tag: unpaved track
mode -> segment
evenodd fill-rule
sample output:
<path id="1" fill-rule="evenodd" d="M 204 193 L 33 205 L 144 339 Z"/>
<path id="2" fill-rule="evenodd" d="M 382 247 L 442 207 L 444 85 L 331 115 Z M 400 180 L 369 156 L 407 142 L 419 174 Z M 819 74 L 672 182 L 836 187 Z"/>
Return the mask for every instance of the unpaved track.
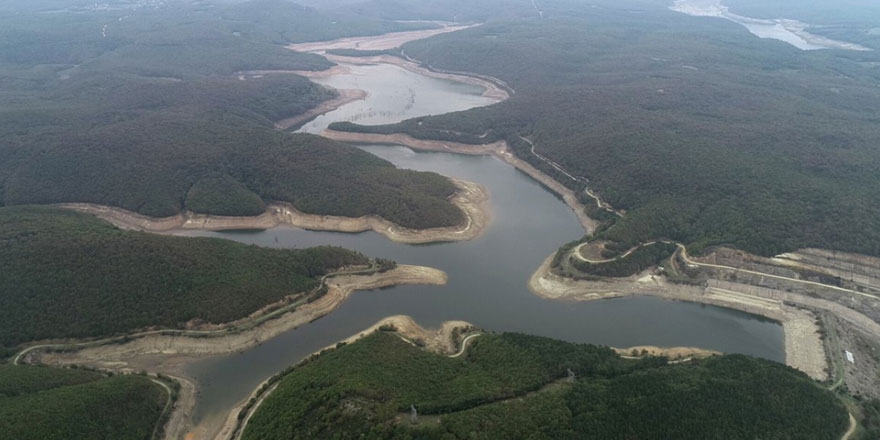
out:
<path id="1" fill-rule="evenodd" d="M 849 412 L 849 426 L 847 430 L 840 439 L 843 440 L 849 440 L 855 432 L 857 427 L 857 422 L 853 415 Z"/>
<path id="2" fill-rule="evenodd" d="M 467 348 L 467 345 L 470 340 L 479 336 L 481 335 L 478 332 L 477 334 L 473 334 L 469 335 L 462 340 L 460 350 L 456 353 L 449 356 L 451 358 L 455 358 L 459 357 L 464 354 Z"/>
<path id="3" fill-rule="evenodd" d="M 688 264 L 692 264 L 698 266 L 735 271 L 745 273 L 783 280 L 791 282 L 825 288 L 838 291 L 870 298 L 876 300 L 880 300 L 880 296 L 845 288 L 827 284 L 777 275 L 760 272 L 728 266 L 700 262 L 690 259 L 688 256 L 686 247 L 682 244 L 676 243 L 679 248 L 682 259 Z"/>
<path id="4" fill-rule="evenodd" d="M 159 419 L 160 421 L 164 419 L 166 415 L 171 408 L 173 403 L 172 390 L 163 382 L 157 379 L 150 379 L 153 383 L 157 384 L 163 388 L 167 394 L 167 400 Z M 157 434 L 160 428 L 160 424 L 157 422 L 150 437 L 153 440 L 157 440 Z"/>

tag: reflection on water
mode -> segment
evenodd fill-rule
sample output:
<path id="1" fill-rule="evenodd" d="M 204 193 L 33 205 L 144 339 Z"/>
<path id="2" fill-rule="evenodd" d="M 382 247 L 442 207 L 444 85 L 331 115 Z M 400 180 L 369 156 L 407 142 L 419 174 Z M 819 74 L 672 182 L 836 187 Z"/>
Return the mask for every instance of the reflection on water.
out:
<path id="1" fill-rule="evenodd" d="M 408 71 L 398 66 L 382 64 L 380 65 L 344 65 L 349 69 L 348 73 L 325 78 L 312 79 L 317 83 L 339 89 L 359 89 L 368 91 L 368 95 L 365 99 L 356 101 L 320 116 L 300 128 L 300 132 L 320 134 L 330 123 L 344 121 L 367 125 L 375 125 L 393 123 L 406 119 L 421 116 L 448 113 L 492 104 L 496 101 L 482 96 L 483 91 L 481 87 L 448 80 L 432 78 Z"/>
<path id="2" fill-rule="evenodd" d="M 670 9 L 679 12 L 694 16 L 715 17 L 724 18 L 744 26 L 753 34 L 761 38 L 767 38 L 783 41 L 803 50 L 812 50 L 833 48 L 849 50 L 866 51 L 871 49 L 855 44 L 834 40 L 807 32 L 808 24 L 795 20 L 781 18 L 777 19 L 759 19 L 742 16 L 730 12 L 727 6 L 722 5 L 721 0 L 676 0 Z"/>
<path id="3" fill-rule="evenodd" d="M 584 234 L 569 208 L 532 179 L 494 158 L 452 155 L 443 153 L 415 153 L 407 148 L 390 146 L 361 147 L 404 168 L 432 171 L 481 183 L 489 189 L 492 221 L 485 235 L 473 241 L 419 246 L 396 244 L 373 232 L 354 234 L 306 231 L 292 228 L 278 228 L 261 232 L 190 232 L 186 235 L 217 236 L 262 246 L 302 248 L 326 244 L 344 246 L 372 256 L 391 258 L 400 262 L 435 267 L 450 274 L 447 286 L 403 286 L 369 292 L 358 292 L 333 313 L 243 353 L 206 359 L 192 365 L 188 371 L 202 386 L 197 417 L 228 410 L 236 402 L 246 397 L 261 381 L 316 350 L 357 333 L 386 316 L 398 314 L 412 315 L 422 326 L 436 326 L 446 320 L 461 319 L 490 330 L 524 332 L 572 341 L 624 346 L 647 344 L 665 346 L 694 346 L 748 354 L 783 361 L 783 337 L 780 325 L 737 311 L 690 303 L 666 301 L 650 297 L 635 297 L 586 303 L 542 300 L 527 290 L 526 280 L 547 256 L 561 245 Z"/>

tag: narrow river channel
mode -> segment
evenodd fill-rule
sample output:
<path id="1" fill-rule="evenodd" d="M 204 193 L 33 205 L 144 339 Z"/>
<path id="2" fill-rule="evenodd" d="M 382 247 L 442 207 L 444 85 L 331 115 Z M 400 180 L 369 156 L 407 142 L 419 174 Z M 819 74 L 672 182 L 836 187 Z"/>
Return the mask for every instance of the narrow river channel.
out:
<path id="1" fill-rule="evenodd" d="M 667 301 L 650 297 L 634 297 L 585 303 L 542 300 L 527 290 L 526 282 L 546 257 L 564 243 L 580 238 L 584 233 L 570 209 L 560 199 L 532 179 L 493 157 L 462 156 L 444 153 L 417 153 L 400 146 L 359 146 L 403 168 L 430 171 L 479 183 L 490 189 L 491 225 L 483 236 L 472 241 L 415 246 L 395 243 L 376 233 L 344 234 L 280 228 L 257 232 L 186 232 L 191 236 L 213 236 L 270 247 L 300 248 L 329 244 L 354 249 L 370 256 L 390 258 L 402 263 L 436 267 L 449 273 L 449 283 L 444 286 L 404 286 L 355 294 L 333 313 L 242 353 L 201 359 L 188 366 L 187 374 L 199 382 L 200 392 L 194 421 L 223 414 L 252 391 L 263 380 L 317 350 L 359 332 L 388 315 L 408 314 L 425 327 L 435 327 L 445 320 L 465 320 L 488 330 L 524 332 L 567 340 L 624 347 L 633 345 L 692 346 L 748 354 L 778 361 L 784 361 L 782 328 L 777 323 L 734 310 L 690 303 Z M 362 88 L 369 93 L 368 97 L 324 115 L 303 127 L 304 131 L 318 133 L 332 121 L 346 120 L 369 124 L 386 123 L 426 114 L 437 114 L 491 104 L 478 87 L 423 76 L 395 66 L 352 66 L 348 74 L 315 80 L 337 88 Z"/>

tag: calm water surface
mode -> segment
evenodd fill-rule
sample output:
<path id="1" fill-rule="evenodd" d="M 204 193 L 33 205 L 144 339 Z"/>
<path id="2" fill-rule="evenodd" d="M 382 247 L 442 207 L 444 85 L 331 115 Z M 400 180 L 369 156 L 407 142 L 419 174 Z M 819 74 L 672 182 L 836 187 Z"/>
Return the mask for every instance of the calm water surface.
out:
<path id="1" fill-rule="evenodd" d="M 648 297 L 637 297 L 584 303 L 543 300 L 531 294 L 526 286 L 527 280 L 547 256 L 564 243 L 581 237 L 584 233 L 570 209 L 552 193 L 519 171 L 493 158 L 452 155 L 443 153 L 417 153 L 400 146 L 364 146 L 360 147 L 405 168 L 435 172 L 484 184 L 489 189 L 492 221 L 484 236 L 468 242 L 421 245 L 396 244 L 373 232 L 354 234 L 308 231 L 291 228 L 277 228 L 261 232 L 189 232 L 185 235 L 219 237 L 270 247 L 301 248 L 319 245 L 337 245 L 408 264 L 431 266 L 448 272 L 450 282 L 444 286 L 403 286 L 368 292 L 358 292 L 332 313 L 312 323 L 286 333 L 246 352 L 204 359 L 191 365 L 187 372 L 199 382 L 201 389 L 195 420 L 228 411 L 231 406 L 245 398 L 263 380 L 313 352 L 359 332 L 389 315 L 408 314 L 425 327 L 435 327 L 447 320 L 465 320 L 489 330 L 526 332 L 570 341 L 623 346 L 639 345 L 694 346 L 753 355 L 779 361 L 784 359 L 781 325 L 733 310 Z M 441 113 L 487 104 L 479 89 L 422 77 L 395 67 L 379 65 L 382 78 L 358 77 L 360 87 L 370 81 L 373 99 L 336 110 L 336 117 L 381 123 L 429 113 Z M 322 81 L 343 89 L 352 78 L 341 77 L 338 84 L 332 78 Z M 328 121 L 307 124 L 305 131 L 321 131 Z M 444 102 L 435 101 L 442 94 Z"/>

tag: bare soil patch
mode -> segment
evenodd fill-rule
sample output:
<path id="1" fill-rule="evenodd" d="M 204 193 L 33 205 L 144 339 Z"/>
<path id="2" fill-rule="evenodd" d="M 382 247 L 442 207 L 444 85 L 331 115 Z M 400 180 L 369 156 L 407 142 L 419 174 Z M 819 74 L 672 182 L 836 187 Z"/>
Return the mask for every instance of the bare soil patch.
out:
<path id="1" fill-rule="evenodd" d="M 386 50 L 396 48 L 408 42 L 426 38 L 445 33 L 466 29 L 474 26 L 454 25 L 443 25 L 439 28 L 413 31 L 398 32 L 374 36 L 343 38 L 329 41 L 302 43 L 288 45 L 286 48 L 301 52 L 321 52 L 336 49 L 381 50 Z"/>

